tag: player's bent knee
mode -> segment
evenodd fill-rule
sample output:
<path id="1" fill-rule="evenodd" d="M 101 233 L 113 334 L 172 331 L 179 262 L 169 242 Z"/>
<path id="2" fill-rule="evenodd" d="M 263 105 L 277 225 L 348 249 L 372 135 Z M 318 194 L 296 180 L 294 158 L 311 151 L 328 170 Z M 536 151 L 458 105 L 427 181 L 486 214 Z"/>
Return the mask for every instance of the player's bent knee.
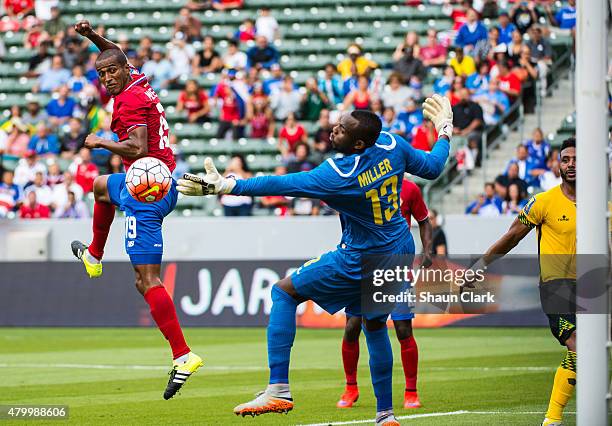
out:
<path id="1" fill-rule="evenodd" d="M 364 318 L 363 320 L 363 324 L 366 330 L 370 332 L 379 330 L 385 327 L 386 327 L 386 321 L 383 321 L 379 319 L 368 319 Z"/>
<path id="2" fill-rule="evenodd" d="M 285 277 L 273 286 L 278 288 L 286 293 L 294 299 L 300 303 L 306 300 L 300 296 L 295 289 L 292 282 L 290 277 Z"/>
<path id="3" fill-rule="evenodd" d="M 95 201 L 104 202 L 110 202 L 110 197 L 108 191 L 107 183 L 108 179 L 108 175 L 103 175 L 95 178 L 93 187 L 94 191 L 94 197 Z"/>
<path id="4" fill-rule="evenodd" d="M 412 324 L 411 320 L 398 320 L 393 322 L 394 324 L 398 340 L 403 340 L 408 338 L 413 335 Z"/>
<path id="5" fill-rule="evenodd" d="M 358 340 L 360 335 L 361 329 L 361 325 L 362 319 L 358 316 L 352 316 L 347 318 L 344 335 L 344 340 L 351 342 Z"/>

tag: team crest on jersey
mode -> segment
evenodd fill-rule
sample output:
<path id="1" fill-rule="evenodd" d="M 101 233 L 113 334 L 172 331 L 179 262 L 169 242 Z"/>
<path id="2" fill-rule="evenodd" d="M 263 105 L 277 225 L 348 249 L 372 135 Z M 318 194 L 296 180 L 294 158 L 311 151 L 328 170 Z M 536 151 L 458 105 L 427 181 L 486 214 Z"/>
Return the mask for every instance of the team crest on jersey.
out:
<path id="1" fill-rule="evenodd" d="M 566 222 L 570 221 L 570 218 L 568 217 L 564 214 L 559 218 L 558 217 L 558 221 L 561 222 Z"/>

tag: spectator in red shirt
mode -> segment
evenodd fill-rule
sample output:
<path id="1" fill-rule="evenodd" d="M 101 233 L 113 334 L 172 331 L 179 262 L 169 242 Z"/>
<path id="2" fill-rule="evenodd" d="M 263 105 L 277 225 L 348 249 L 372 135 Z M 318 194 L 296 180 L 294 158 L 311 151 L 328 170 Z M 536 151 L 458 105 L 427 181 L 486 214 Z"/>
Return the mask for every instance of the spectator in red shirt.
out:
<path id="1" fill-rule="evenodd" d="M 224 10 L 242 8 L 244 1 L 245 0 L 212 0 L 212 6 L 215 10 L 219 10 L 223 11 Z"/>
<path id="2" fill-rule="evenodd" d="M 429 29 L 427 32 L 427 44 L 420 49 L 419 56 L 424 66 L 428 67 L 433 66 L 444 65 L 447 60 L 447 48 L 437 41 L 437 33 L 435 29 Z"/>
<path id="3" fill-rule="evenodd" d="M 302 125 L 297 122 L 294 113 L 289 113 L 285 122 L 279 133 L 279 150 L 283 158 L 288 158 L 290 155 L 295 153 L 295 148 L 298 142 L 308 143 L 308 136 L 306 131 Z"/>
<path id="4" fill-rule="evenodd" d="M 210 111 L 210 107 L 208 101 L 208 97 L 203 89 L 200 88 L 198 82 L 195 80 L 191 79 L 186 82 L 185 89 L 180 93 L 177 102 L 176 109 L 177 113 L 186 110 L 189 123 L 201 123 L 210 121 L 209 113 Z"/>
<path id="5" fill-rule="evenodd" d="M 256 31 L 255 28 L 255 24 L 253 20 L 247 17 L 242 23 L 236 32 L 234 33 L 232 38 L 241 42 L 241 43 L 245 43 L 252 40 L 255 40 L 255 35 Z"/>
<path id="6" fill-rule="evenodd" d="M 464 0 L 459 4 L 457 8 L 453 9 L 450 3 L 445 4 L 442 9 L 445 14 L 451 17 L 454 22 L 453 27 L 453 31 L 457 31 L 464 25 L 467 20 L 466 16 L 467 14 L 467 10 L 471 8 L 471 1 Z"/>
<path id="7" fill-rule="evenodd" d="M 274 136 L 275 125 L 272 111 L 268 104 L 266 97 L 256 97 L 252 96 L 248 104 L 247 119 L 250 125 L 250 131 L 251 129 L 250 137 L 262 139 L 272 137 Z"/>
<path id="8" fill-rule="evenodd" d="M 26 15 L 34 13 L 34 0 L 4 0 L 4 10 L 9 17 L 22 17 Z"/>
<path id="9" fill-rule="evenodd" d="M 50 218 L 51 212 L 48 206 L 42 205 L 37 202 L 36 193 L 35 191 L 30 191 L 27 196 L 27 201 L 21 206 L 20 211 L 20 218 L 25 219 L 46 219 Z"/>
<path id="10" fill-rule="evenodd" d="M 413 148 L 418 149 L 429 152 L 438 138 L 437 133 L 432 122 L 429 120 L 424 120 L 422 124 L 414 128 L 413 129 L 413 133 L 412 144 Z"/>
<path id="11" fill-rule="evenodd" d="M 499 72 L 499 89 L 504 93 L 510 98 L 511 103 L 513 103 L 521 93 L 521 81 L 515 74 L 510 72 L 510 69 L 507 60 L 504 59 L 498 62 L 497 65 Z"/>
<path id="12" fill-rule="evenodd" d="M 232 130 L 232 138 L 235 140 L 243 137 L 245 123 L 243 119 L 243 112 L 242 101 L 231 87 L 229 81 L 221 81 L 218 85 L 214 93 L 214 97 L 221 100 L 221 111 L 219 121 L 219 125 L 216 137 L 223 138 L 229 130 Z M 231 70 L 227 72 L 231 80 L 235 75 L 235 71 Z"/>
<path id="13" fill-rule="evenodd" d="M 75 182 L 82 188 L 84 193 L 90 193 L 93 189 L 93 184 L 95 179 L 99 174 L 97 166 L 91 162 L 91 153 L 88 148 L 82 147 L 79 152 L 79 156 L 70 168 L 76 169 L 73 172 L 75 178 Z"/>

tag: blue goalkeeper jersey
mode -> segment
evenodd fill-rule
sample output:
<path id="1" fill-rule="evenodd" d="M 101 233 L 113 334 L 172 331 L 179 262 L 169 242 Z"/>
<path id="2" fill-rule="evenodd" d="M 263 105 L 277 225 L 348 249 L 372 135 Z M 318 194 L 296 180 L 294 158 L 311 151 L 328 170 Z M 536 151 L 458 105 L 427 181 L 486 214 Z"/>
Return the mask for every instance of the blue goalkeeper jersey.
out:
<path id="1" fill-rule="evenodd" d="M 433 179 L 439 176 L 443 169 L 449 154 L 449 142 L 443 138 L 439 139 L 430 153 L 415 149 L 401 136 L 382 131 L 375 144 L 361 152 L 340 158 L 329 159 L 311 171 L 279 176 L 263 176 L 237 181 L 231 194 L 252 196 L 277 195 L 320 199 L 339 212 L 342 229 L 342 238 L 340 244 L 345 248 L 380 253 L 391 252 L 396 245 L 412 238 L 405 220 L 401 215 L 399 194 L 405 172 L 427 179 Z"/>

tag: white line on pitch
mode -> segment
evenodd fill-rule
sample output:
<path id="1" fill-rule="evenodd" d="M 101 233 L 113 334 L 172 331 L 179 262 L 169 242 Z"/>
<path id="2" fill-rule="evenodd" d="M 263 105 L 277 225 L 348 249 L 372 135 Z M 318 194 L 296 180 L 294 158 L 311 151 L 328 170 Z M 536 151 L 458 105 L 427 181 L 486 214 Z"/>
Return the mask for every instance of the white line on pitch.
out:
<path id="1" fill-rule="evenodd" d="M 469 414 L 482 415 L 534 415 L 538 414 L 542 415 L 545 413 L 538 411 L 476 411 L 460 410 L 458 411 L 448 412 L 426 413 L 409 415 L 399 416 L 395 417 L 399 420 L 433 417 L 437 417 L 461 415 Z M 373 419 L 369 419 L 365 420 L 357 420 L 338 422 L 329 422 L 312 424 L 300 425 L 303 426 L 333 426 L 346 425 L 372 423 L 376 420 Z M 575 412 L 565 412 L 565 414 L 575 414 Z"/>
<path id="2" fill-rule="evenodd" d="M 63 368 L 86 369 L 107 369 L 140 370 L 168 370 L 170 366 L 142 365 L 120 365 L 98 364 L 79 364 L 65 363 L 43 364 L 33 363 L 29 364 L 23 363 L 16 364 L 0 363 L 0 368 Z M 260 371 L 267 370 L 267 367 L 243 366 L 206 366 L 206 370 L 233 371 Z"/>
<path id="3" fill-rule="evenodd" d="M 97 364 L 61 363 L 0 363 L 0 368 L 17 368 L 21 367 L 32 368 L 64 368 L 87 369 L 113 369 L 136 370 L 168 370 L 168 366 L 153 365 Z M 422 372 L 431 371 L 512 371 L 554 371 L 556 368 L 548 367 L 531 367 L 527 366 L 523 367 L 506 367 L 503 366 L 499 367 L 423 367 Z M 204 367 L 208 370 L 217 371 L 265 371 L 268 367 L 250 366 L 213 366 L 208 365 Z M 330 369 L 323 367 L 310 367 L 294 368 L 294 370 L 305 369 Z"/>

